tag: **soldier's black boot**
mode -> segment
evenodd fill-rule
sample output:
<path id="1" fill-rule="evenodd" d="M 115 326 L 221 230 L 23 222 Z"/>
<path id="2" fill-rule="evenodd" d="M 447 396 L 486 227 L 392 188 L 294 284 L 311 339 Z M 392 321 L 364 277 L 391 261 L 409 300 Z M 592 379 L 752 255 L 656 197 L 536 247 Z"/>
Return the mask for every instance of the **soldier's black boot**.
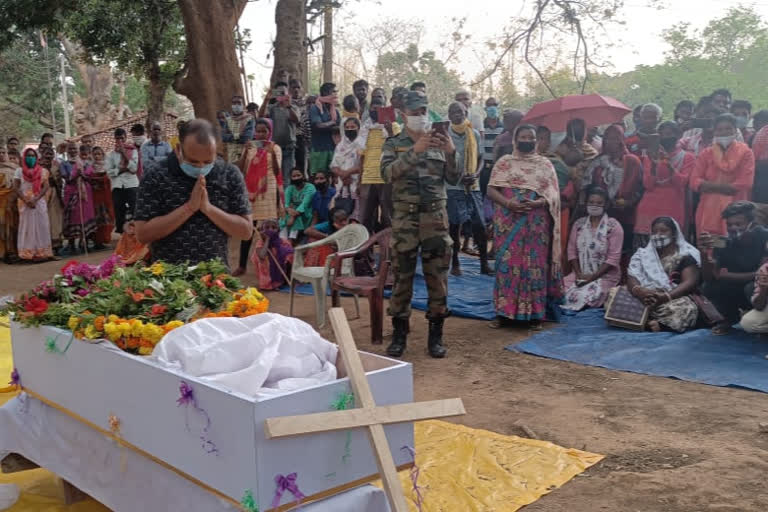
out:
<path id="1" fill-rule="evenodd" d="M 393 316 L 392 323 L 394 331 L 391 344 L 387 348 L 387 354 L 392 357 L 401 357 L 406 349 L 407 337 L 409 330 L 409 318 L 394 318 Z"/>
<path id="2" fill-rule="evenodd" d="M 442 341 L 444 318 L 440 318 L 438 319 L 429 319 L 428 351 L 431 357 L 436 358 L 444 358 L 446 354 L 446 350 L 443 346 Z"/>

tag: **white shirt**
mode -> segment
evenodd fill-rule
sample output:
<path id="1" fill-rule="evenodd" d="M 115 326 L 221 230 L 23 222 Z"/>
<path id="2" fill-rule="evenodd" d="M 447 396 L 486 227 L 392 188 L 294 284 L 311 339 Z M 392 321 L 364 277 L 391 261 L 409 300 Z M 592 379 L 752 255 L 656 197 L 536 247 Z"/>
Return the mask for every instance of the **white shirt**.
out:
<path id="1" fill-rule="evenodd" d="M 139 185 L 139 180 L 136 174 L 138 169 L 139 155 L 139 151 L 135 149 L 128 163 L 128 169 L 132 172 L 126 172 L 119 174 L 120 170 L 121 154 L 115 151 L 110 152 L 105 161 L 105 169 L 111 181 L 111 189 L 122 188 L 137 188 Z"/>

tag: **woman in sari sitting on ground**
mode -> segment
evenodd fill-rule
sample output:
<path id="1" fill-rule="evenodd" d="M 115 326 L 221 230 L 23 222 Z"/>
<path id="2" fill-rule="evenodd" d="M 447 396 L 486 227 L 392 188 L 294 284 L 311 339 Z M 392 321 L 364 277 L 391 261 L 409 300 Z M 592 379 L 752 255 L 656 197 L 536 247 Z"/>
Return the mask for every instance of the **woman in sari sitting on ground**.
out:
<path id="1" fill-rule="evenodd" d="M 568 259 L 572 272 L 564 278 L 565 294 L 565 304 L 562 308 L 578 311 L 587 307 L 602 307 L 611 289 L 617 286 L 621 278 L 620 262 L 624 234 L 621 225 L 616 219 L 609 217 L 606 212 L 609 205 L 608 192 L 600 187 L 592 186 L 587 191 L 586 216 L 576 220 L 572 228 L 568 246 Z"/>
<path id="2" fill-rule="evenodd" d="M 489 181 L 488 196 L 495 204 L 493 220 L 494 228 L 494 248 L 496 255 L 496 278 L 494 290 L 494 302 L 498 319 L 491 324 L 491 328 L 499 328 L 509 320 L 527 321 L 535 329 L 540 329 L 548 308 L 562 300 L 560 225 L 560 194 L 556 172 L 548 159 L 536 153 L 536 127 L 529 125 L 518 126 L 514 136 L 515 148 L 514 154 L 502 156 L 494 167 Z"/>
<path id="3" fill-rule="evenodd" d="M 638 249 L 631 259 L 628 271 L 627 286 L 631 294 L 651 308 L 648 326 L 651 331 L 657 332 L 664 328 L 679 332 L 692 328 L 696 325 L 699 313 L 699 308 L 691 295 L 696 291 L 700 277 L 701 258 L 699 250 L 687 243 L 677 222 L 669 217 L 659 217 L 652 222 L 650 240 L 646 247 Z"/>
<path id="4" fill-rule="evenodd" d="M 279 237 L 279 225 L 276 219 L 262 221 L 256 234 L 255 246 L 251 258 L 258 281 L 258 289 L 263 290 L 275 290 L 288 283 L 293 259 L 294 249 L 290 242 Z"/>

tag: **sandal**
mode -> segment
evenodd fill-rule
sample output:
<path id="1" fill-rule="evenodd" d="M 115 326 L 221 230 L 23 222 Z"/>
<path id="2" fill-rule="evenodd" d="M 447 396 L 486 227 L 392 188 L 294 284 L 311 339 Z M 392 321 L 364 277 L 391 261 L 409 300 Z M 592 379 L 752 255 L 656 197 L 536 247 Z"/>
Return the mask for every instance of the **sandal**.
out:
<path id="1" fill-rule="evenodd" d="M 500 329 L 504 328 L 508 326 L 508 322 L 506 318 L 501 317 L 497 317 L 497 318 L 488 323 L 488 327 L 492 329 Z"/>

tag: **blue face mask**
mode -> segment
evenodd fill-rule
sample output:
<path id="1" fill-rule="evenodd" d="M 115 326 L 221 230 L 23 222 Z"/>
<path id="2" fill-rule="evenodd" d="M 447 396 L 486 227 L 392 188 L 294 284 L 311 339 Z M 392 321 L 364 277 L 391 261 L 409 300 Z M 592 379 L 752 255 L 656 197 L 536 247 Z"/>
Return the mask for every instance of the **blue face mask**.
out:
<path id="1" fill-rule="evenodd" d="M 488 117 L 492 119 L 498 119 L 499 110 L 498 112 L 498 106 L 487 106 L 485 109 L 487 116 Z"/>
<path id="2" fill-rule="evenodd" d="M 192 178 L 196 179 L 200 176 L 206 177 L 214 166 L 213 162 L 205 165 L 201 167 L 198 167 L 186 162 L 180 162 L 180 167 L 183 172 L 188 176 Z"/>

